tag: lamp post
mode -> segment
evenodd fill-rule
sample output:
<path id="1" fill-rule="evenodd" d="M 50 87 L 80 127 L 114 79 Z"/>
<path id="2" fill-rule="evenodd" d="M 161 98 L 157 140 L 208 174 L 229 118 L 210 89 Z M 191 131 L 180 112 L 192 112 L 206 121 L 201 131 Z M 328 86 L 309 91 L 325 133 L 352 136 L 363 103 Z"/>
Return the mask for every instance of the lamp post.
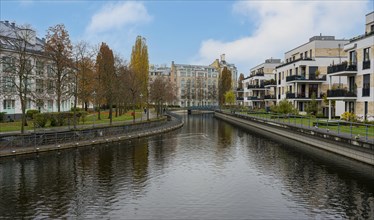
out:
<path id="1" fill-rule="evenodd" d="M 93 91 L 92 96 L 93 94 L 93 105 L 94 115 L 94 119 L 93 128 L 95 126 L 96 116 L 96 110 L 95 112 L 96 108 L 95 110 L 96 95 L 96 91 Z"/>
<path id="2" fill-rule="evenodd" d="M 141 123 L 142 121 L 142 117 L 143 113 L 142 106 L 142 100 L 143 94 L 142 93 L 138 96 L 140 96 L 140 104 L 141 118 Z"/>

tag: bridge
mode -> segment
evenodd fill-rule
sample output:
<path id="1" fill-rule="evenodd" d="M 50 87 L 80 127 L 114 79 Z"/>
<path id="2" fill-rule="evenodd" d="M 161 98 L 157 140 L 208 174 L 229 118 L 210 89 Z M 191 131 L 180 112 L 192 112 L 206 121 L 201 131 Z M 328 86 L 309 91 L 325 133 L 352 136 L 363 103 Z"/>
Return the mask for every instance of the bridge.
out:
<path id="1" fill-rule="evenodd" d="M 220 109 L 219 106 L 215 105 L 205 105 L 201 106 L 191 106 L 187 107 L 188 113 L 189 114 L 191 114 L 193 110 L 194 111 L 214 111 Z"/>

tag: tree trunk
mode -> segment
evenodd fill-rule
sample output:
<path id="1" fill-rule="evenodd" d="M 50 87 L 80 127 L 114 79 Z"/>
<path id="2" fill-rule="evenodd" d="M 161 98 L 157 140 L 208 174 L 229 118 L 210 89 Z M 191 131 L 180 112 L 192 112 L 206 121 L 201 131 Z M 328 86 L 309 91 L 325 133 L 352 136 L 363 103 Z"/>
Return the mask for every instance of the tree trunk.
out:
<path id="1" fill-rule="evenodd" d="M 21 98 L 21 108 L 22 112 L 21 121 L 21 132 L 23 135 L 25 130 L 24 127 L 26 124 L 25 109 L 25 107 L 24 98 Z"/>
<path id="2" fill-rule="evenodd" d="M 110 102 L 109 105 L 109 113 L 110 125 L 112 125 L 112 116 L 113 110 L 112 109 L 113 105 L 112 107 L 112 102 Z"/>
<path id="3" fill-rule="evenodd" d="M 101 116 L 100 112 L 101 106 L 99 104 L 97 108 L 98 108 L 98 120 L 101 120 Z"/>

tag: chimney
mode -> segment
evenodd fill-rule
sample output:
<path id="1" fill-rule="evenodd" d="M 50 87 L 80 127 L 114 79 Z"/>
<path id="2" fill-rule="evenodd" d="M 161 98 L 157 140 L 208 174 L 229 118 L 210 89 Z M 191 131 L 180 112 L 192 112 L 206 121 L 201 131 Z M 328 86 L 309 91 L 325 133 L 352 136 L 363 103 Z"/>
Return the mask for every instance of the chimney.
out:
<path id="1" fill-rule="evenodd" d="M 221 61 L 225 61 L 225 54 L 223 54 L 220 56 L 221 60 Z"/>
<path id="2" fill-rule="evenodd" d="M 9 25 L 9 21 L 7 20 L 5 20 L 5 25 L 8 26 Z"/>
<path id="3" fill-rule="evenodd" d="M 12 22 L 11 25 L 14 29 L 15 27 L 15 22 Z"/>

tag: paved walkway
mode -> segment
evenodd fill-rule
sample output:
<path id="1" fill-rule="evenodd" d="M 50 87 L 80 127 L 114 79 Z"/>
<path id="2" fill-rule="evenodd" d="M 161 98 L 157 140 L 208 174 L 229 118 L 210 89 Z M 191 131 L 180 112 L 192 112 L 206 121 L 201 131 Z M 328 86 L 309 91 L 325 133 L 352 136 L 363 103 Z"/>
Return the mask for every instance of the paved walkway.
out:
<path id="1" fill-rule="evenodd" d="M 71 125 L 65 126 L 54 127 L 42 128 L 38 128 L 36 129 L 36 133 L 40 133 L 41 132 L 43 133 L 48 132 L 69 131 L 74 128 L 72 124 Z M 82 124 L 76 125 L 77 129 L 92 128 L 102 127 L 109 126 L 109 121 L 108 123 L 88 124 Z M 132 124 L 134 120 L 130 119 L 132 120 L 120 121 L 114 121 L 111 126 L 120 125 L 125 125 Z M 0 132 L 0 136 L 11 135 L 19 134 L 22 132 L 18 131 L 10 131 L 8 132 Z M 147 121 L 147 115 L 142 112 L 142 118 L 137 118 L 136 117 L 135 122 Z M 157 114 L 152 110 L 149 113 L 149 120 L 157 118 Z M 34 130 L 27 130 L 26 129 L 25 134 L 30 134 L 34 133 Z"/>

